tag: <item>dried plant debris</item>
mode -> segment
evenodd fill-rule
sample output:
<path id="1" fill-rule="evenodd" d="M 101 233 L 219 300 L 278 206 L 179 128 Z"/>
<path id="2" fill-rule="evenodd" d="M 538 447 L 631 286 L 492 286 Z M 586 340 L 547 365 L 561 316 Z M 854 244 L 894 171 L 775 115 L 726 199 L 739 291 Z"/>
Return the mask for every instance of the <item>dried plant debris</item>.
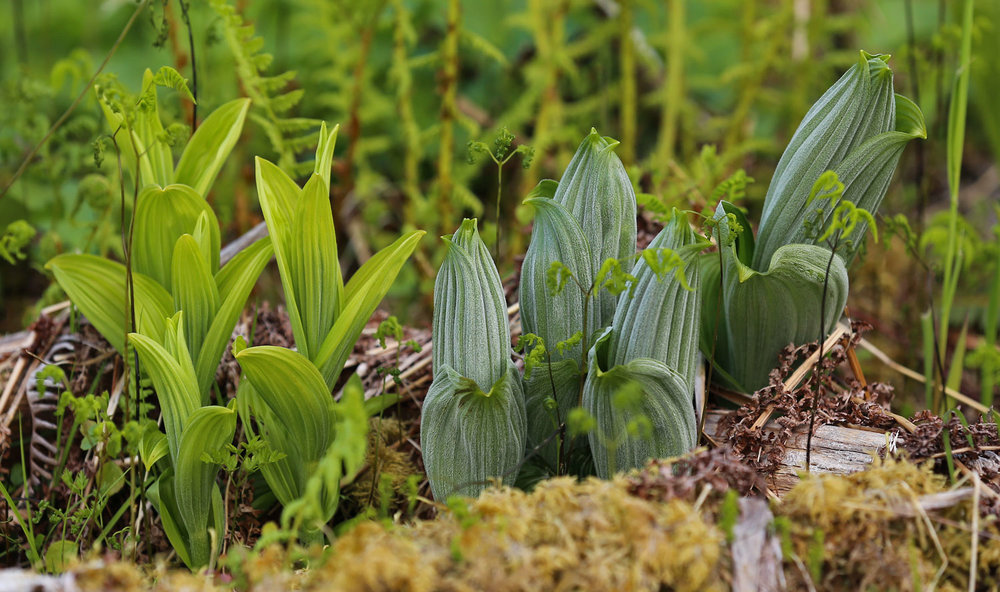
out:
<path id="1" fill-rule="evenodd" d="M 817 351 L 818 343 L 786 347 L 780 355 L 778 367 L 771 371 L 769 385 L 755 392 L 750 402 L 724 418 L 720 432 L 733 449 L 737 457 L 764 475 L 773 474 L 780 466 L 789 439 L 794 432 L 804 432 L 809 428 L 811 413 L 815 413 L 814 428 L 832 423 L 887 429 L 896 426 L 896 420 L 888 412 L 893 393 L 891 386 L 875 383 L 862 386 L 853 378 L 839 379 L 833 372 L 846 362 L 849 349 L 859 341 L 867 325 L 855 321 L 851 329 L 812 367 L 811 376 L 791 389 L 785 383 L 795 368 Z M 773 416 L 779 428 L 776 432 L 760 429 Z"/>
<path id="2" fill-rule="evenodd" d="M 663 502 L 674 499 L 693 501 L 707 488 L 714 494 L 723 494 L 732 489 L 742 496 L 766 492 L 766 483 L 760 474 L 745 463 L 741 462 L 729 445 L 711 449 L 700 449 L 678 458 L 652 460 L 644 469 L 631 473 L 625 480 L 631 494 L 647 500 Z"/>
<path id="3" fill-rule="evenodd" d="M 938 474 L 947 475 L 954 470 L 959 476 L 975 473 L 981 483 L 995 494 L 982 496 L 980 500 L 981 511 L 1000 518 L 1000 437 L 996 420 L 979 417 L 970 422 L 957 411 L 951 413 L 947 421 L 925 410 L 916 414 L 912 419 L 916 429 L 912 434 L 898 429 L 892 440 L 893 453 L 905 453 L 912 462 L 930 461 Z M 946 436 L 948 447 L 944 447 Z"/>

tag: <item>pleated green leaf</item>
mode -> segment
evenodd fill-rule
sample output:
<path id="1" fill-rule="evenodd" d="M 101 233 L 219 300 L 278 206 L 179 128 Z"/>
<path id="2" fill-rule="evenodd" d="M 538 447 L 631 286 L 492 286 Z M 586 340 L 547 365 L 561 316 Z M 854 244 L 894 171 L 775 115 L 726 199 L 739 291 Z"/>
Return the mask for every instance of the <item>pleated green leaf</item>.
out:
<path id="1" fill-rule="evenodd" d="M 451 495 L 477 496 L 494 479 L 500 479 L 506 484 L 513 484 L 525 450 L 527 426 L 521 380 L 513 363 L 507 359 L 507 370 L 488 392 L 484 392 L 474 380 L 462 376 L 449 366 L 435 366 L 435 378 L 424 400 L 421 419 L 421 439 L 424 464 L 435 500 L 444 501 Z"/>
<path id="2" fill-rule="evenodd" d="M 129 337 L 153 383 L 160 406 L 172 462 L 176 466 L 182 434 L 187 426 L 188 419 L 201 405 L 201 398 L 192 362 L 186 348 L 183 329 L 183 313 L 180 312 L 167 320 L 163 343 L 158 342 L 143 334 L 131 333 Z"/>
<path id="3" fill-rule="evenodd" d="M 268 236 L 257 241 L 239 253 L 224 267 L 216 274 L 213 282 L 217 287 L 220 299 L 220 303 L 201 344 L 195 365 L 200 391 L 206 401 L 220 361 L 244 306 L 257 280 L 273 255 L 272 243 Z"/>
<path id="4" fill-rule="evenodd" d="M 146 496 L 150 501 L 160 518 L 163 529 L 172 547 L 185 565 L 192 569 L 197 568 L 192 562 L 189 550 L 188 533 L 179 514 L 174 488 L 174 475 L 172 467 L 164 471 L 160 476 L 146 491 Z"/>
<path id="5" fill-rule="evenodd" d="M 296 335 L 296 344 L 302 354 L 313 361 L 324 338 L 333 326 L 342 305 L 343 288 L 328 186 L 319 175 L 314 174 L 308 181 L 295 205 L 292 231 L 284 235 L 289 240 L 284 251 L 289 258 L 290 282 L 284 284 L 286 299 L 293 298 L 302 322 L 302 335 Z"/>
<path id="6" fill-rule="evenodd" d="M 604 370 L 608 362 L 607 346 L 613 330 L 609 328 L 591 350 L 588 374 L 583 393 L 583 407 L 596 419 L 596 428 L 588 436 L 597 474 L 603 478 L 609 478 L 617 472 L 643 466 L 650 459 L 676 456 L 692 450 L 697 442 L 697 427 L 691 389 L 683 377 L 660 361 L 647 358 L 639 358 Z M 635 389 L 636 399 L 625 406 L 617 395 L 629 388 Z M 644 424 L 649 428 L 634 434 L 629 425 Z"/>
<path id="7" fill-rule="evenodd" d="M 230 101 L 220 106 L 202 121 L 188 142 L 177 165 L 174 176 L 175 182 L 191 186 L 201 197 L 206 197 L 220 170 L 240 137 L 250 104 L 250 99 L 243 98 Z"/>
<path id="8" fill-rule="evenodd" d="M 218 221 L 212 209 L 200 195 L 188 186 L 175 184 L 162 188 L 155 186 L 146 187 L 139 195 L 135 216 L 133 251 L 133 269 L 151 277 L 168 291 L 172 293 L 171 262 L 174 247 L 178 238 L 184 234 L 195 234 L 200 219 L 204 216 L 209 220 L 205 225 L 208 235 L 206 251 L 211 254 L 210 268 L 212 275 L 219 269 L 220 237 Z"/>
<path id="9" fill-rule="evenodd" d="M 868 54 L 862 51 L 857 62 L 809 110 L 793 136 L 779 162 L 765 198 L 752 267 L 758 270 L 766 269 L 776 251 L 784 245 L 804 242 L 806 231 L 804 224 L 813 210 L 805 205 L 812 186 L 823 172 L 837 168 L 854 150 L 873 137 L 891 131 L 895 122 L 895 96 L 893 91 L 892 72 L 887 65 L 888 56 Z M 856 197 L 845 192 L 844 198 L 857 202 Z"/>
<path id="10" fill-rule="evenodd" d="M 64 254 L 53 258 L 45 266 L 53 272 L 56 280 L 73 302 L 108 342 L 119 352 L 124 352 L 125 336 L 130 327 L 130 308 L 127 296 L 126 271 L 124 266 L 116 262 L 85 254 Z M 157 282 L 141 273 L 133 272 L 136 320 L 139 331 L 157 340 L 163 335 L 164 321 L 174 310 L 172 298 Z"/>
<path id="11" fill-rule="evenodd" d="M 698 340 L 700 333 L 700 311 L 701 307 L 700 270 L 696 255 L 704 246 L 684 217 L 675 211 L 673 217 L 649 245 L 647 249 L 671 249 L 685 261 L 683 271 L 690 290 L 671 272 L 660 279 L 644 258 L 639 258 L 630 273 L 638 279 L 631 294 L 627 291 L 620 295 L 608 344 L 610 361 L 614 365 L 623 365 L 640 357 L 661 361 L 684 378 L 692 395 L 698 359 Z"/>
<path id="12" fill-rule="evenodd" d="M 754 271 L 739 260 L 730 241 L 730 228 L 722 206 L 716 212 L 718 239 L 723 258 L 722 277 L 724 330 L 716 347 L 716 362 L 739 383 L 732 385 L 749 393 L 767 385 L 769 371 L 776 366 L 779 352 L 787 345 L 815 341 L 820 335 L 820 319 L 825 282 L 827 292 L 823 314 L 825 322 L 824 335 L 830 331 L 838 320 L 846 302 L 849 286 L 846 268 L 839 255 L 834 255 L 831 263 L 831 251 L 818 246 L 797 244 L 782 247 L 772 256 L 770 268 L 765 272 Z M 826 281 L 827 264 L 830 278 Z"/>
<path id="13" fill-rule="evenodd" d="M 190 354 L 193 359 L 198 359 L 203 342 L 220 306 L 220 295 L 207 260 L 195 239 L 189 234 L 185 234 L 178 238 L 174 248 L 171 269 L 175 311 L 183 311 L 184 332 Z"/>
<path id="14" fill-rule="evenodd" d="M 435 371 L 448 367 L 463 377 L 471 380 L 485 390 L 506 374 L 510 360 L 511 346 L 506 302 L 497 269 L 477 230 L 475 219 L 465 219 L 454 234 L 444 238 L 448 245 L 448 250 L 435 281 L 433 333 L 433 366 Z"/>
<path id="15" fill-rule="evenodd" d="M 524 203 L 534 206 L 536 212 L 531 240 L 522 265 L 519 293 L 523 334 L 535 334 L 541 337 L 551 352 L 555 361 L 565 358 L 580 360 L 580 345 L 559 353 L 555 348 L 556 344 L 566 340 L 586 326 L 589 333 L 599 328 L 600 311 L 597 305 L 589 306 L 586 324 L 584 317 L 584 295 L 572 281 L 558 294 L 553 294 L 548 285 L 548 272 L 553 262 L 560 262 L 574 275 L 582 286 L 589 287 L 593 281 L 593 271 L 591 267 L 590 245 L 579 224 L 563 206 L 549 198 L 542 195 L 526 199 Z"/>
<path id="16" fill-rule="evenodd" d="M 425 233 L 424 231 L 413 231 L 401 237 L 374 255 L 354 274 L 344 289 L 345 298 L 343 307 L 334 325 L 326 335 L 314 359 L 329 388 L 332 389 L 340 373 L 364 327 L 392 285 L 395 279 Z"/>
<path id="17" fill-rule="evenodd" d="M 282 504 L 287 504 L 301 496 L 312 468 L 323 457 L 334 437 L 334 424 L 333 401 L 330 391 L 318 370 L 308 359 L 293 350 L 270 346 L 259 346 L 246 349 L 235 355 L 255 391 L 254 411 L 262 429 L 261 434 L 272 450 L 285 454 L 285 458 L 270 464 L 283 466 L 273 470 L 280 478 L 277 482 L 267 481 Z"/>
<path id="18" fill-rule="evenodd" d="M 593 128 L 589 135 L 583 140 L 564 173 L 554 194 L 553 199 L 565 208 L 578 223 L 584 234 L 591 241 L 590 264 L 593 277 L 608 258 L 619 259 L 633 255 L 636 247 L 636 200 L 633 187 L 624 167 L 614 150 L 618 142 L 610 138 L 600 136 Z M 603 291 L 595 295 L 592 305 L 598 313 L 599 323 L 594 330 L 610 325 L 617 299 L 613 294 Z"/>
<path id="19" fill-rule="evenodd" d="M 203 458 L 204 454 L 212 455 L 232 441 L 236 426 L 236 411 L 222 406 L 207 406 L 197 409 L 189 418 L 180 442 L 180 449 L 174 468 L 174 484 L 177 507 L 188 534 L 188 544 L 192 567 L 200 567 L 208 564 L 213 553 L 209 531 L 214 492 L 218 487 L 215 480 L 219 467 L 218 463 L 206 462 Z M 217 532 L 217 541 L 221 542 L 224 532 Z"/>

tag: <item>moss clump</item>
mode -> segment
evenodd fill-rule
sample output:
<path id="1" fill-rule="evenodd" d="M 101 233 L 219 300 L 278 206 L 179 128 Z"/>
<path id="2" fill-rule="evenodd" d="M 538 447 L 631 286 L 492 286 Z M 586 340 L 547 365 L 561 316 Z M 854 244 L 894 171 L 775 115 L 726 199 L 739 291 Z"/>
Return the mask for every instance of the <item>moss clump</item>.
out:
<path id="1" fill-rule="evenodd" d="M 815 589 L 832 590 L 885 589 L 914 590 L 936 583 L 940 590 L 967 590 L 969 581 L 972 541 L 971 524 L 974 508 L 969 495 L 941 508 L 934 508 L 934 500 L 949 489 L 944 477 L 933 473 L 929 464 L 917 465 L 904 461 L 875 459 L 873 466 L 865 471 L 846 476 L 814 475 L 805 478 L 791 490 L 775 508 L 775 515 L 787 517 L 790 527 L 786 540 L 797 557 L 808 566 Z M 978 589 L 997 589 L 1000 584 L 1000 539 L 995 519 L 983 516 L 977 521 L 981 535 L 978 542 L 976 581 Z M 799 586 L 805 586 L 804 571 L 788 568 L 785 574 Z M 791 565 L 790 558 L 786 557 L 786 568 Z M 983 487 L 982 496 L 990 494 Z"/>
<path id="2" fill-rule="evenodd" d="M 415 590 L 654 590 L 661 589 L 706 590 L 723 589 L 719 571 L 724 539 L 719 529 L 705 522 L 689 503 L 677 500 L 662 504 L 651 503 L 627 494 L 623 481 L 606 482 L 592 479 L 580 484 L 568 478 L 544 481 L 530 494 L 506 488 L 486 491 L 479 499 L 451 503 L 452 511 L 436 520 L 393 530 L 369 523 L 338 539 L 330 559 L 316 579 L 325 583 L 314 589 Z"/>

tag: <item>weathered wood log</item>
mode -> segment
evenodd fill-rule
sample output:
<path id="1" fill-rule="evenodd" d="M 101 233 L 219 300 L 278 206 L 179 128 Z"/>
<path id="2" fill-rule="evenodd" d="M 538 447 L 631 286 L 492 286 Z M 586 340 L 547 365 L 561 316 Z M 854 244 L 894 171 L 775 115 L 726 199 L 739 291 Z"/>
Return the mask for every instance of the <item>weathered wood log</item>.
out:
<path id="1" fill-rule="evenodd" d="M 815 429 L 812 439 L 809 471 L 819 473 L 848 474 L 864 470 L 873 461 L 873 455 L 889 444 L 889 432 L 867 428 L 855 428 L 830 425 L 823 425 Z M 799 481 L 799 473 L 805 471 L 807 432 L 803 429 L 792 434 L 788 441 L 785 455 L 777 472 L 767 480 L 769 488 L 780 496 Z M 715 440 L 724 440 L 719 429 L 719 423 L 728 411 L 708 410 L 705 422 L 705 432 Z M 772 421 L 759 428 L 767 432 L 777 432 L 779 427 Z"/>

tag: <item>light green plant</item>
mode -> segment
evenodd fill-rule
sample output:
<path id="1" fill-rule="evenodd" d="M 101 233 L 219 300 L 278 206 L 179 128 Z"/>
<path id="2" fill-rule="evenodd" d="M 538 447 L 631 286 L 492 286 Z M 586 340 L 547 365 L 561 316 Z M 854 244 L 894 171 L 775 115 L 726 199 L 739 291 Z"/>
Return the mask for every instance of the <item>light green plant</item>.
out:
<path id="1" fill-rule="evenodd" d="M 210 460 L 231 443 L 236 427 L 236 412 L 233 407 L 203 406 L 194 364 L 186 344 L 184 312 L 179 312 L 165 321 L 162 343 L 146 335 L 133 333 L 129 336 L 152 380 L 160 405 L 165 433 L 158 430 L 146 431 L 140 445 L 140 456 L 148 472 L 155 470 L 154 482 L 147 490 L 147 495 L 159 514 L 165 533 L 181 560 L 192 569 L 206 566 L 219 552 L 225 533 L 223 501 L 216 480 L 219 464 Z"/>
<path id="2" fill-rule="evenodd" d="M 359 335 L 424 233 L 418 230 L 407 234 L 366 261 L 345 286 L 338 258 L 336 236 L 330 201 L 330 173 L 337 128 L 328 131 L 323 123 L 313 173 L 302 189 L 277 166 L 263 159 L 256 159 L 258 195 L 273 243 L 297 352 L 279 348 L 251 347 L 236 355 L 248 378 L 242 382 L 237 396 L 244 425 L 250 425 L 251 416 L 267 446 L 284 457 L 260 468 L 268 484 L 285 508 L 285 517 L 310 530 L 329 521 L 338 506 L 340 477 L 352 474 L 358 446 L 363 460 L 367 420 L 352 423 L 354 405 L 343 400 L 343 413 L 334 409 L 331 394 Z"/>
<path id="3" fill-rule="evenodd" d="M 861 245 L 868 222 L 860 220 L 851 242 L 837 245 L 837 258 L 830 260 L 828 238 L 816 229 L 828 229 L 839 213 L 830 205 L 817 211 L 810 203 L 818 190 L 830 191 L 821 181 L 821 174 L 832 169 L 842 186 L 843 203 L 852 202 L 856 209 L 874 213 L 883 199 L 904 146 L 912 139 L 927 137 L 922 115 L 913 102 L 892 92 L 892 74 L 887 65 L 888 56 L 875 56 L 862 52 L 857 63 L 814 104 L 792 138 L 775 171 L 765 202 L 758 236 L 755 242 L 748 222 L 738 209 L 723 201 L 715 211 L 715 236 L 720 253 L 706 256 L 704 263 L 706 292 L 703 301 L 703 351 L 714 359 L 719 374 L 735 387 L 749 392 L 764 386 L 781 350 L 790 343 L 803 343 L 829 331 L 837 321 L 848 294 L 847 265 Z M 818 319 L 823 318 L 826 326 L 819 328 Z"/>
<path id="4" fill-rule="evenodd" d="M 527 426 L 521 378 L 511 359 L 511 345 L 506 304 L 498 272 L 486 246 L 479 237 L 475 219 L 466 219 L 455 233 L 445 238 L 450 247 L 435 282 L 435 310 L 433 332 L 433 357 L 434 379 L 424 401 L 421 417 L 421 438 L 424 463 L 435 499 L 443 501 L 453 494 L 476 495 L 492 478 L 513 484 L 525 450 Z"/>

